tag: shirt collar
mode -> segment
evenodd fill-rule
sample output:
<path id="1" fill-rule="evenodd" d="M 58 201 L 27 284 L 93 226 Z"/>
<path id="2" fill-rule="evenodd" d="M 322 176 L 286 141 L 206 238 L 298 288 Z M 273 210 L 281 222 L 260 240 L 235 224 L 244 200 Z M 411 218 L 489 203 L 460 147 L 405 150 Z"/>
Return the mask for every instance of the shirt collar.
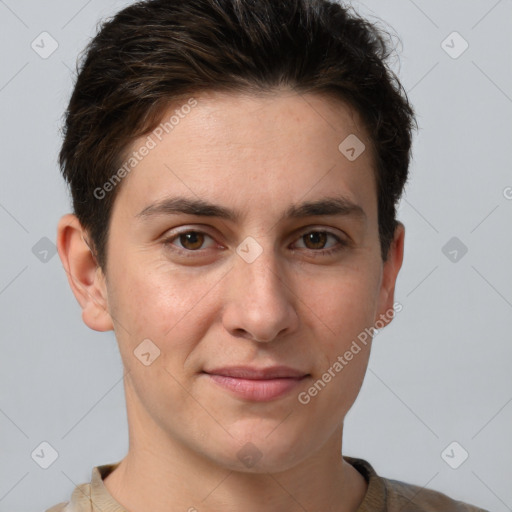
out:
<path id="1" fill-rule="evenodd" d="M 114 499 L 106 488 L 103 479 L 107 477 L 121 463 L 119 462 L 94 467 L 92 471 L 91 483 L 78 486 L 73 493 L 71 498 L 72 512 L 127 512 L 125 508 Z M 366 460 L 344 456 L 343 458 L 357 470 L 365 479 L 368 485 L 363 501 L 356 512 L 386 512 L 386 487 L 383 479 L 379 477 L 371 465 Z"/>

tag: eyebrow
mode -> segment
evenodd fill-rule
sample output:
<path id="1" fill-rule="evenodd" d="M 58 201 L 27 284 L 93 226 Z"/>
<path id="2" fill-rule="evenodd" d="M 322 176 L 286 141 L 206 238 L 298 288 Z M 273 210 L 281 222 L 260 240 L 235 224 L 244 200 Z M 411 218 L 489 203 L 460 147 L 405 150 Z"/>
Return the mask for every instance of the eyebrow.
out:
<path id="1" fill-rule="evenodd" d="M 214 217 L 231 221 L 237 223 L 242 217 L 241 212 L 200 199 L 195 199 L 183 197 L 170 197 L 157 202 L 146 207 L 136 215 L 137 218 L 146 219 L 154 216 L 187 214 L 197 216 Z M 325 198 L 314 201 L 291 205 L 282 216 L 280 220 L 288 218 L 301 218 L 315 216 L 350 216 L 364 221 L 367 217 L 362 207 L 343 196 Z"/>

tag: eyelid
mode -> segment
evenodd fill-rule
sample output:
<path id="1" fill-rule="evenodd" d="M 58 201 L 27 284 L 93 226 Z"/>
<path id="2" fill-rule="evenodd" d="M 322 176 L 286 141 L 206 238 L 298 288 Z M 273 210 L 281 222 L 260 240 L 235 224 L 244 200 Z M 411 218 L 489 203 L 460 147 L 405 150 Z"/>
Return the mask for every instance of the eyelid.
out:
<path id="1" fill-rule="evenodd" d="M 300 240 L 306 235 L 312 233 L 321 233 L 332 236 L 334 238 L 339 242 L 344 242 L 344 241 L 340 236 L 333 232 L 325 229 L 314 228 L 312 229 L 308 229 L 304 231 L 300 231 L 298 237 L 296 237 L 296 240 Z"/>
<path id="2" fill-rule="evenodd" d="M 330 234 L 336 237 L 340 238 L 340 233 L 344 233 L 341 230 L 327 227 L 322 225 L 308 225 L 298 230 L 297 233 L 301 236 L 308 233 L 313 232 L 320 232 Z"/>
<path id="3" fill-rule="evenodd" d="M 345 231 L 340 228 L 332 227 L 328 227 L 324 225 L 309 225 L 299 229 L 296 233 L 297 233 L 299 237 L 311 232 L 320 232 L 324 233 L 329 234 L 335 237 L 341 242 L 350 243 L 352 239 Z"/>

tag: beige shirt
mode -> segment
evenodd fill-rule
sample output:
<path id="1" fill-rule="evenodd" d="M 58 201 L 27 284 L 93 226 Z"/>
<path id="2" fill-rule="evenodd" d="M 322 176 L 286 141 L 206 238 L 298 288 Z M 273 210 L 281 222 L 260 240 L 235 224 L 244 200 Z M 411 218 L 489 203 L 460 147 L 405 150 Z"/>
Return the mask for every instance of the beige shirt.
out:
<path id="1" fill-rule="evenodd" d="M 394 480 L 386 479 L 378 476 L 370 464 L 364 460 L 344 456 L 343 458 L 362 474 L 368 484 L 367 492 L 357 512 L 488 512 L 483 509 L 453 500 L 444 494 Z M 118 466 L 120 462 L 99 466 L 93 468 L 91 482 L 78 485 L 73 492 L 70 501 L 61 503 L 47 510 L 46 512 L 127 512 L 109 493 L 102 480 Z"/>

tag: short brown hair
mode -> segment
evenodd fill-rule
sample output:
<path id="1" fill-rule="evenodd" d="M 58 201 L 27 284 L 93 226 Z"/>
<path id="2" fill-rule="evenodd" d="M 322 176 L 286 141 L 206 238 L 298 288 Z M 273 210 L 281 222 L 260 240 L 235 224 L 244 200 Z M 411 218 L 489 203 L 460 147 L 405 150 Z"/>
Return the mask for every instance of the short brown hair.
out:
<path id="1" fill-rule="evenodd" d="M 250 93 L 269 92 L 278 87 L 287 86 L 299 93 L 327 93 L 346 102 L 360 114 L 373 145 L 378 201 L 379 233 L 382 259 L 386 260 L 397 222 L 395 209 L 407 180 L 411 149 L 414 112 L 398 79 L 386 63 L 392 51 L 386 40 L 386 33 L 358 15 L 351 8 L 326 0 L 145 0 L 129 6 L 103 22 L 79 59 L 74 89 L 65 115 L 64 138 L 59 157 L 62 174 L 70 186 L 74 212 L 90 236 L 98 264 L 105 270 L 107 240 L 112 207 L 120 185 L 99 200 L 94 192 L 111 178 L 123 163 L 124 152 L 135 139 L 152 131 L 160 122 L 163 114 L 171 103 L 206 90 Z"/>

